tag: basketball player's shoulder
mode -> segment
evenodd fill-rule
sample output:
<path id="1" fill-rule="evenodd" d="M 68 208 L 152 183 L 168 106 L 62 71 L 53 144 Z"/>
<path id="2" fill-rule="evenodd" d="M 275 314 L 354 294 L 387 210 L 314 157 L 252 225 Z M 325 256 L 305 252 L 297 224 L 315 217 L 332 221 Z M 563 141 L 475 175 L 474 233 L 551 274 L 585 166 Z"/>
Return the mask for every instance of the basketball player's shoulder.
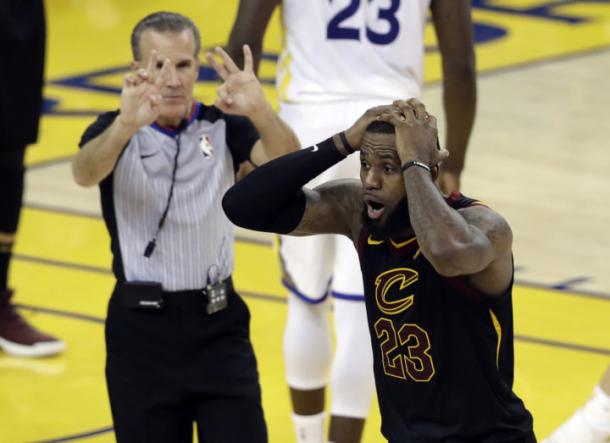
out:
<path id="1" fill-rule="evenodd" d="M 348 178 L 346 179 L 337 179 L 326 182 L 316 187 L 316 190 L 322 194 L 337 201 L 345 202 L 345 207 L 354 204 L 361 206 L 362 204 L 362 185 L 359 179 Z"/>
<path id="2" fill-rule="evenodd" d="M 445 196 L 445 200 L 449 206 L 455 209 L 460 209 L 472 207 L 476 206 L 483 207 L 490 207 L 486 203 L 478 199 L 469 197 L 457 191 L 452 191 L 449 195 Z"/>
<path id="3" fill-rule="evenodd" d="M 331 204 L 348 218 L 351 219 L 355 215 L 359 216 L 363 206 L 362 191 L 362 186 L 360 180 L 356 179 L 339 179 L 326 182 L 315 188 L 319 194 L 320 198 L 325 200 L 327 204 Z"/>

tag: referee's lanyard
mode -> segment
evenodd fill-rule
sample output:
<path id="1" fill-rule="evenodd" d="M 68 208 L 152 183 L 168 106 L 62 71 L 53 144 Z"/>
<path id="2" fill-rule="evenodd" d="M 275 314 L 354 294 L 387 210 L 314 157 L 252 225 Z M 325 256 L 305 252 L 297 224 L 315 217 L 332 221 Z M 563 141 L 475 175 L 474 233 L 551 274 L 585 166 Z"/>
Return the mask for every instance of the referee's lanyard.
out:
<path id="1" fill-rule="evenodd" d="M 188 125 L 188 120 L 182 119 L 179 124 L 178 131 L 174 138 L 176 141 L 176 151 L 174 159 L 174 163 L 172 172 L 170 189 L 164 209 L 158 223 L 157 229 L 153 237 L 147 245 L 143 253 L 144 257 L 149 258 L 153 253 L 156 247 L 157 239 L 164 225 L 170 206 L 173 197 L 173 193 L 175 184 L 178 165 L 178 161 L 181 145 L 181 133 Z"/>

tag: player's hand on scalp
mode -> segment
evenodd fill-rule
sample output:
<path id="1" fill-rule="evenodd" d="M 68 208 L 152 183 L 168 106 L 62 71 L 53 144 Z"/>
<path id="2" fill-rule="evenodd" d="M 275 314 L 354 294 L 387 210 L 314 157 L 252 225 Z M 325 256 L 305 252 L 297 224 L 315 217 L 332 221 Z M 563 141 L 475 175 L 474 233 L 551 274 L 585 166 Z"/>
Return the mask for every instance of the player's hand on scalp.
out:
<path id="1" fill-rule="evenodd" d="M 152 50 L 146 68 L 141 68 L 126 75 L 124 79 L 121 95 L 121 104 L 119 120 L 122 124 L 134 131 L 155 121 L 161 113 L 162 101 L 162 97 L 161 92 L 164 85 L 168 80 L 170 63 L 169 59 L 163 60 L 161 67 L 158 67 L 159 63 L 157 52 Z"/>
<path id="2" fill-rule="evenodd" d="M 374 107 L 369 109 L 348 129 L 344 133 L 348 142 L 353 149 L 359 150 L 363 140 L 368 125 L 377 120 L 379 115 L 385 112 L 389 112 L 393 105 L 385 105 Z"/>
<path id="3" fill-rule="evenodd" d="M 444 149 L 439 150 L 437 146 L 438 135 L 436 118 L 426 112 L 425 106 L 415 98 L 407 101 L 401 100 L 394 101 L 392 107 L 384 111 L 379 115 L 378 119 L 392 124 L 395 128 L 397 151 L 402 163 L 413 160 L 423 162 L 431 167 L 437 165 L 449 155 L 448 151 Z"/>
<path id="4" fill-rule="evenodd" d="M 224 82 L 217 90 L 218 98 L 214 104 L 225 113 L 242 115 L 250 117 L 260 110 L 262 106 L 266 106 L 267 104 L 261 85 L 256 76 L 253 69 L 253 58 L 249 45 L 243 45 L 244 61 L 244 69 L 240 70 L 230 56 L 221 47 L 216 47 L 214 52 L 222 59 L 223 63 L 221 64 L 217 62 L 213 54 L 208 52 L 205 58 Z"/>

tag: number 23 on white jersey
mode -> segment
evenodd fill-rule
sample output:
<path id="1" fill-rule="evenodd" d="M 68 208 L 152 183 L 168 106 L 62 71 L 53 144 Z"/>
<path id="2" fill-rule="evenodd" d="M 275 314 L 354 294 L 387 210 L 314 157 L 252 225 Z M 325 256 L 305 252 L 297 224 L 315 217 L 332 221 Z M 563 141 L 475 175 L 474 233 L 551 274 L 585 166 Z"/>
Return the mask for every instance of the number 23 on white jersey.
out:
<path id="1" fill-rule="evenodd" d="M 283 0 L 283 17 L 285 36 L 285 46 L 278 67 L 278 84 L 281 100 L 289 102 L 319 102 L 354 99 L 359 97 L 393 99 L 399 97 L 416 97 L 420 96 L 423 73 L 423 33 L 430 0 Z"/>

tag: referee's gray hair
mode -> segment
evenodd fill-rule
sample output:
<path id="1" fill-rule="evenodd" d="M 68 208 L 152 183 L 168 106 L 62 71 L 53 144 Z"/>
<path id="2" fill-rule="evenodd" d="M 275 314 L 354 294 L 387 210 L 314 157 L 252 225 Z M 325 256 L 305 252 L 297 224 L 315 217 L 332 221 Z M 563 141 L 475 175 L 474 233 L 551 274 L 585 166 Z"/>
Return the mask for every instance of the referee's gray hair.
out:
<path id="1" fill-rule="evenodd" d="M 131 46 L 134 60 L 141 60 L 142 56 L 140 48 L 141 35 L 146 30 L 151 29 L 160 32 L 168 32 L 179 33 L 186 29 L 190 29 L 193 34 L 195 42 L 195 57 L 198 56 L 201 46 L 201 37 L 198 29 L 191 19 L 183 15 L 176 13 L 163 11 L 159 11 L 151 14 L 145 17 L 138 22 L 134 28 L 131 35 Z"/>

